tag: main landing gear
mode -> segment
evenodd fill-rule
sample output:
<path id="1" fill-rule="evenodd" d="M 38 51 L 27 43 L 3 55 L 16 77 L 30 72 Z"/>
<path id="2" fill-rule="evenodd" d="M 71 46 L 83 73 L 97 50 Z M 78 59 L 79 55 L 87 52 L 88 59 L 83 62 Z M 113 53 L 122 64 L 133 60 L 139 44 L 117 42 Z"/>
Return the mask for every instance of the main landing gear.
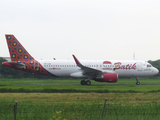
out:
<path id="1" fill-rule="evenodd" d="M 91 85 L 91 84 L 90 80 L 84 81 L 86 80 L 82 80 L 81 83 L 81 85 L 89 85 L 87 86 Z"/>
<path id="2" fill-rule="evenodd" d="M 136 77 L 136 85 L 140 85 L 140 83 L 138 77 Z"/>

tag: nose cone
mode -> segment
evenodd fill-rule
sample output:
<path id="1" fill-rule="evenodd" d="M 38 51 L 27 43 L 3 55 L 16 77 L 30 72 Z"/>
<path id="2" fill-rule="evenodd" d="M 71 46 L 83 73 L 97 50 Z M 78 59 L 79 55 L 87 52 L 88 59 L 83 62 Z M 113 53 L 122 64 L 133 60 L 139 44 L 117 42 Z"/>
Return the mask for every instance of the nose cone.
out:
<path id="1" fill-rule="evenodd" d="M 153 72 L 154 70 L 154 75 L 156 75 L 160 72 L 159 71 L 157 68 L 154 68 Z"/>

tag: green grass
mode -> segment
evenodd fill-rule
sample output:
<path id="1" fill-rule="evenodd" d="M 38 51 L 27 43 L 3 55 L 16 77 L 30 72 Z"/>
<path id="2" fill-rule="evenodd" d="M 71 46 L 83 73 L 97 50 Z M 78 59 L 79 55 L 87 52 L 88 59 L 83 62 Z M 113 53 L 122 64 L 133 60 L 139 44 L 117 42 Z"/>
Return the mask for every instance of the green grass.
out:
<path id="1" fill-rule="evenodd" d="M 62 79 L 58 78 L 54 80 L 52 79 L 48 80 L 38 79 L 14 79 L 0 78 L 0 116 L 1 120 L 8 120 L 13 119 L 13 107 L 16 101 L 18 101 L 17 112 L 17 120 L 28 119 L 32 120 L 39 119 L 50 119 L 54 116 L 55 117 L 59 117 L 56 112 L 61 111 L 60 116 L 61 118 L 82 120 L 80 119 L 100 119 L 103 106 L 104 99 L 107 98 L 107 103 L 104 114 L 104 119 L 121 120 L 127 119 L 134 120 L 143 120 L 145 119 L 156 120 L 160 119 L 160 86 L 139 86 L 135 85 L 136 79 L 121 79 L 116 83 L 101 83 L 93 81 L 91 86 L 80 86 L 80 79 Z M 150 85 L 148 84 L 156 85 L 160 85 L 160 78 L 154 79 L 144 78 L 140 78 L 141 85 Z M 113 86 L 115 85 L 127 85 L 125 86 Z"/>
<path id="2" fill-rule="evenodd" d="M 116 83 L 104 83 L 106 82 L 101 83 L 93 81 L 91 86 L 84 86 L 80 85 L 80 79 L 62 79 L 58 78 L 54 80 L 54 79 L 30 79 L 11 79 L 1 78 L 0 81 L 0 92 L 3 93 L 88 93 L 92 92 L 99 93 L 111 93 L 109 92 L 116 93 L 137 93 L 156 92 L 160 92 L 160 87 L 158 86 L 139 86 L 135 85 L 135 79 L 118 79 L 120 80 Z M 154 79 L 144 78 L 142 78 L 140 79 L 141 85 L 150 85 L 148 84 L 156 85 L 160 85 L 160 78 Z M 117 85 L 126 85 L 124 86 L 115 86 Z"/>
<path id="3" fill-rule="evenodd" d="M 47 120 L 53 118 L 53 116 L 57 118 L 60 116 L 60 118 L 75 120 L 75 119 L 80 120 L 96 119 L 100 119 L 101 117 L 102 110 L 103 106 L 103 104 L 99 104 L 95 103 L 91 104 L 79 104 L 59 103 L 45 103 L 33 102 L 30 101 L 26 102 L 18 102 L 17 109 L 17 120 L 27 119 L 31 120 L 40 119 L 45 119 Z M 103 119 L 107 119 L 118 120 L 116 119 L 122 120 L 129 119 L 133 120 L 142 119 L 147 119 L 151 120 L 160 119 L 160 104 L 150 104 L 136 105 L 132 105 L 110 104 L 106 104 Z M 0 116 L 1 120 L 9 120 L 14 118 L 13 110 L 14 102 L 10 102 L 2 101 L 0 103 Z M 60 115 L 58 115 L 59 113 L 60 111 Z"/>
<path id="4" fill-rule="evenodd" d="M 80 83 L 81 79 L 72 79 L 74 78 L 70 79 L 61 78 L 51 79 L 45 79 L 29 78 L 14 79 L 10 78 L 0 78 L 0 85 L 5 85 L 22 84 L 49 84 L 53 85 L 56 84 L 54 85 L 61 84 L 67 84 L 65 85 L 75 84 L 80 85 Z M 128 79 L 118 79 L 118 82 L 114 83 L 98 82 L 97 82 L 93 80 L 91 80 L 93 86 L 94 85 L 134 85 L 136 84 L 136 80 L 135 78 L 132 78 Z M 160 86 L 160 77 L 155 78 L 155 77 L 153 78 L 139 78 L 139 80 L 142 86 L 143 85 L 147 85 L 152 84 L 156 85 L 159 84 Z"/>
<path id="5" fill-rule="evenodd" d="M 103 104 L 105 98 L 107 98 L 107 103 L 112 104 L 134 104 L 138 105 L 146 103 L 144 104 L 147 104 L 160 103 L 160 94 L 158 93 L 95 93 L 91 92 L 93 93 L 0 93 L 0 100 L 5 100 L 10 102 L 13 101 L 24 102 L 29 101 L 36 102 L 36 101 L 44 103 L 47 102 L 53 102 L 64 103 L 68 103 L 73 104 L 71 103 L 80 104 L 91 104 L 97 102 L 95 103 Z"/>

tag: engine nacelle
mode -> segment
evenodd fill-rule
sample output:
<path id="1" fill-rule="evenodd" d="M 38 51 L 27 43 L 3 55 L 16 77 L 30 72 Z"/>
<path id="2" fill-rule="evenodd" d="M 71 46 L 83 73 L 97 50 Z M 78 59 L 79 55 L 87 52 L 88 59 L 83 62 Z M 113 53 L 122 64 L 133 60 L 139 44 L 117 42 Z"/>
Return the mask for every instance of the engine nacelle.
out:
<path id="1" fill-rule="evenodd" d="M 104 73 L 101 77 L 97 77 L 95 80 L 95 81 L 100 82 L 107 82 L 112 83 L 117 82 L 118 78 L 118 74 L 116 73 Z"/>

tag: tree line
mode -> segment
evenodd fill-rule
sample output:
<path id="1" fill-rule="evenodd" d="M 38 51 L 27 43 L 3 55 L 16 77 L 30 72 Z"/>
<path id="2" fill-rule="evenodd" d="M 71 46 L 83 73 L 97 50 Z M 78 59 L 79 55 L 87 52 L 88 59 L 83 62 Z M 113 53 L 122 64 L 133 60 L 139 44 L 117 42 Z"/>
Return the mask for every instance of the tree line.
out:
<path id="1" fill-rule="evenodd" d="M 52 79 L 50 78 L 54 79 L 56 77 L 49 76 L 39 75 L 31 73 L 21 71 L 6 67 L 2 65 L 2 62 L 8 61 L 7 60 L 1 57 L 0 58 L 0 77 L 11 78 L 32 78 L 47 79 Z M 160 60 L 153 61 L 149 60 L 148 62 L 158 69 L 160 71 Z M 159 74 L 156 76 L 160 76 L 160 73 Z"/>

